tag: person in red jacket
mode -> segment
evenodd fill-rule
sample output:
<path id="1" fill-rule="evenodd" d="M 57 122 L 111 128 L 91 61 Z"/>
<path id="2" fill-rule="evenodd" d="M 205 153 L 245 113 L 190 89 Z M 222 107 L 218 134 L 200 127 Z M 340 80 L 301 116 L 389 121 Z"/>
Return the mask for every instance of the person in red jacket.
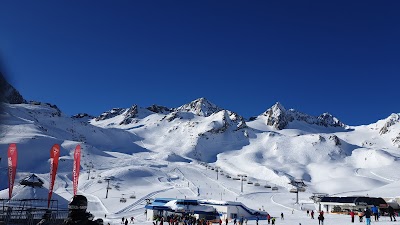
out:
<path id="1" fill-rule="evenodd" d="M 353 223 L 354 223 L 354 219 L 355 215 L 354 211 L 350 211 L 351 221 Z"/>

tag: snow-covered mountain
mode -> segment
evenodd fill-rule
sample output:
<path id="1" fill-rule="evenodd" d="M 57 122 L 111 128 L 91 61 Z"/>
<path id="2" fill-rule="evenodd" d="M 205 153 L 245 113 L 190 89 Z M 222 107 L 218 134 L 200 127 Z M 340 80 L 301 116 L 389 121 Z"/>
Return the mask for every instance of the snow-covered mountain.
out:
<path id="1" fill-rule="evenodd" d="M 291 123 L 295 121 L 318 125 L 328 127 L 345 127 L 346 125 L 344 124 L 335 117 L 328 113 L 324 113 L 317 117 L 311 116 L 304 113 L 299 112 L 293 109 L 286 110 L 278 101 L 277 103 L 260 115 L 259 119 L 265 120 L 265 123 L 270 126 L 272 126 L 279 130 L 281 130 L 288 127 Z"/>
<path id="2" fill-rule="evenodd" d="M 53 144 L 58 143 L 61 147 L 59 171 L 54 191 L 60 196 L 67 199 L 71 196 L 73 149 L 79 143 L 82 148 L 82 166 L 80 180 L 80 192 L 91 196 L 91 200 L 98 203 L 96 210 L 104 214 L 104 205 L 112 201 L 112 199 L 97 200 L 104 195 L 102 187 L 103 177 L 112 177 L 114 199 L 132 193 L 145 199 L 161 192 L 168 196 L 183 195 L 197 195 L 197 187 L 203 190 L 200 197 L 220 189 L 229 192 L 231 197 L 243 196 L 243 201 L 255 201 L 254 197 L 240 195 L 240 186 L 222 175 L 220 180 L 215 180 L 214 172 L 208 171 L 198 163 L 203 162 L 218 168 L 234 177 L 238 174 L 246 174 L 248 179 L 261 184 L 266 183 L 279 187 L 282 192 L 289 193 L 291 179 L 303 179 L 308 186 L 306 193 L 321 192 L 332 194 L 364 194 L 392 198 L 400 196 L 400 175 L 396 172 L 399 167 L 400 114 L 394 114 L 373 124 L 358 126 L 349 126 L 327 113 L 314 117 L 293 109 L 287 110 L 278 102 L 260 115 L 248 121 L 238 114 L 227 109 L 223 109 L 203 98 L 200 98 L 174 109 L 155 105 L 148 107 L 133 105 L 129 108 L 114 108 L 96 117 L 83 113 L 72 116 L 65 115 L 56 105 L 32 101 L 15 104 L 3 103 L 0 127 L 2 131 L 0 140 L 1 158 L 7 158 L 7 145 L 16 142 L 19 154 L 17 180 L 35 172 L 47 185 L 49 169 L 49 150 Z M 5 170 L 0 170 L 0 198 L 7 196 L 7 174 Z M 118 213 L 130 212 L 122 206 L 114 205 L 107 211 Z M 251 186 L 248 190 L 256 196 L 263 191 Z M 0 163 L 1 169 L 8 166 L 3 159 Z M 24 190 L 18 187 L 14 191 Z"/>

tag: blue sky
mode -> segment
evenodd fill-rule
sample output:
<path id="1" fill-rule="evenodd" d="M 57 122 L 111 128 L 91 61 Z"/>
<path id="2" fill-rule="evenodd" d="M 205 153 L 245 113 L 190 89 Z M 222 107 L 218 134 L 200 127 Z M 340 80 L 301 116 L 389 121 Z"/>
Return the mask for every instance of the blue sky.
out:
<path id="1" fill-rule="evenodd" d="M 26 99 L 55 103 L 68 115 L 84 112 L 97 115 L 114 107 L 128 107 L 135 104 L 145 107 L 155 104 L 171 107 L 177 107 L 202 96 L 221 107 L 234 111 L 246 117 L 259 115 L 278 100 L 287 108 L 292 108 L 313 115 L 329 112 L 347 124 L 354 125 L 373 123 L 394 113 L 400 112 L 399 98 L 400 70 L 400 1 L 38 1 L 2 1 L 0 9 L 0 54 L 3 71 L 8 79 Z"/>

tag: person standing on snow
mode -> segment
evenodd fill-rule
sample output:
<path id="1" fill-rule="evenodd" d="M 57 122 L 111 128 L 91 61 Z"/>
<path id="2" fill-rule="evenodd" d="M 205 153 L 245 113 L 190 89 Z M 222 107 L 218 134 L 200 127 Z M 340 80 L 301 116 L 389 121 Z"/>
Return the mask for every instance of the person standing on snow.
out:
<path id="1" fill-rule="evenodd" d="M 353 223 L 354 223 L 354 219 L 355 215 L 354 211 L 350 211 L 351 221 Z"/>
<path id="2" fill-rule="evenodd" d="M 323 212 L 321 215 L 320 213 L 318 217 L 319 223 L 319 225 L 323 225 L 324 221 L 324 219 Z"/>
<path id="3" fill-rule="evenodd" d="M 379 211 L 377 206 L 373 205 L 375 206 L 371 207 L 371 211 L 374 216 L 374 220 L 377 221 L 379 221 L 379 215 L 378 211 Z"/>
<path id="4" fill-rule="evenodd" d="M 364 213 L 366 221 L 366 225 L 370 225 L 371 223 L 371 210 L 370 212 L 369 208 L 366 208 Z"/>

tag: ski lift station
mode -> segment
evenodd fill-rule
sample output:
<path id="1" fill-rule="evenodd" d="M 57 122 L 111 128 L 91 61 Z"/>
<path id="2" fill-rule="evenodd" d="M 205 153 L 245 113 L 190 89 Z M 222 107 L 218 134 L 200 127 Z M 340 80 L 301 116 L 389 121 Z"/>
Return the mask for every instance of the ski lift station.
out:
<path id="1" fill-rule="evenodd" d="M 240 202 L 239 202 L 208 200 L 184 199 L 164 198 L 156 198 L 153 202 L 149 204 L 145 207 L 147 211 L 147 220 L 153 220 L 153 218 L 158 216 L 163 217 L 174 214 L 191 215 L 199 219 L 213 220 L 226 219 L 226 218 L 230 219 L 239 218 L 243 217 L 249 219 L 247 220 L 263 219 L 265 220 L 268 213 L 264 211 L 250 209 Z"/>

